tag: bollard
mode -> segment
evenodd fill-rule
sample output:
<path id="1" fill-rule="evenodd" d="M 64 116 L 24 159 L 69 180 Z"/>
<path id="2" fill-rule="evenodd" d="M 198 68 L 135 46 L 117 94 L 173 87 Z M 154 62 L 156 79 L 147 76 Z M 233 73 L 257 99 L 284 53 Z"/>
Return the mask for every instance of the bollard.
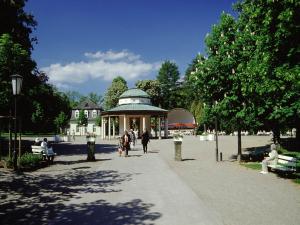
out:
<path id="1" fill-rule="evenodd" d="M 95 142 L 93 141 L 88 141 L 87 144 L 87 154 L 88 152 L 87 157 L 87 161 L 95 161 Z"/>
<path id="2" fill-rule="evenodd" d="M 175 149 L 175 161 L 182 161 L 181 152 L 182 141 L 174 141 Z"/>
<path id="3" fill-rule="evenodd" d="M 220 161 L 222 161 L 222 152 L 220 152 Z"/>

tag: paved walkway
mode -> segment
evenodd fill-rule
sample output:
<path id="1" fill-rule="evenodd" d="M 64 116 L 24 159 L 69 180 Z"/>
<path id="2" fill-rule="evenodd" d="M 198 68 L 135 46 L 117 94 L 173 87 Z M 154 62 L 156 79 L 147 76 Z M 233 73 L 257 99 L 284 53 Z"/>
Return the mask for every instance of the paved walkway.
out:
<path id="1" fill-rule="evenodd" d="M 79 140 L 74 144 L 61 144 L 54 147 L 59 155 L 52 166 L 33 172 L 14 176 L 10 173 L 0 170 L 0 218 L 1 224 L 161 224 L 165 225 L 184 224 L 218 224 L 243 225 L 265 224 L 298 225 L 300 220 L 299 212 L 300 206 L 300 188 L 288 180 L 280 178 L 273 174 L 264 176 L 255 171 L 246 169 L 233 162 L 215 163 L 214 142 L 201 142 L 193 137 L 185 137 L 183 145 L 183 155 L 184 161 L 178 162 L 173 161 L 174 153 L 172 140 L 154 140 L 150 142 L 148 155 L 143 155 L 140 144 L 133 150 L 128 158 L 118 156 L 115 147 L 116 141 L 100 141 L 101 145 L 97 145 L 96 156 L 98 162 L 86 162 L 85 140 Z M 226 158 L 236 150 L 235 137 L 220 137 L 220 149 Z M 268 139 L 264 137 L 247 137 L 246 144 L 250 146 L 267 144 Z"/>

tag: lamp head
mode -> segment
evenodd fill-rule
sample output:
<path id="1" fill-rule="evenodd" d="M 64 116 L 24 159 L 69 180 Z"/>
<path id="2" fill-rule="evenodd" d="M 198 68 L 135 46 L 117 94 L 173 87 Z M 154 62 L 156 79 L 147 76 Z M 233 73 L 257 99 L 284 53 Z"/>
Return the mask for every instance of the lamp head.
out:
<path id="1" fill-rule="evenodd" d="M 21 91 L 23 78 L 21 75 L 15 74 L 11 76 L 12 80 L 12 83 L 13 95 L 19 95 Z"/>

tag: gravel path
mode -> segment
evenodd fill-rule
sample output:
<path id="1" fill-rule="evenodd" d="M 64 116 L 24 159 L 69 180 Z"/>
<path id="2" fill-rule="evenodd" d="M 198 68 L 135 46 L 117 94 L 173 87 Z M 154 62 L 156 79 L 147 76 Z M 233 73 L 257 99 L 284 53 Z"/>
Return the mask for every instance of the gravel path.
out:
<path id="1" fill-rule="evenodd" d="M 262 175 L 255 171 L 243 167 L 234 162 L 227 161 L 215 163 L 215 142 L 200 142 L 196 137 L 185 137 L 183 144 L 183 162 L 174 162 L 174 149 L 172 140 L 151 140 L 148 154 L 144 155 L 139 144 L 129 153 L 130 157 L 119 157 L 116 151 L 116 141 L 97 141 L 96 156 L 97 162 L 86 162 L 86 150 L 85 139 L 76 138 L 76 143 L 65 143 L 53 146 L 59 156 L 55 160 L 55 164 L 34 172 L 17 175 L 0 169 L 0 218 L 1 224 L 118 224 L 123 224 L 202 225 L 218 224 L 233 225 L 250 225 L 263 224 L 298 225 L 300 220 L 300 188 L 289 180 L 279 178 L 274 174 Z M 235 153 L 237 144 L 236 137 L 220 137 L 220 150 L 224 155 L 224 159 Z M 243 141 L 243 147 L 261 146 L 268 143 L 270 137 L 245 137 Z"/>
<path id="2" fill-rule="evenodd" d="M 182 145 L 183 159 L 182 163 L 173 161 L 174 151 L 171 147 L 173 140 L 151 141 L 151 149 L 161 149 L 160 154 L 168 164 L 180 177 L 199 197 L 208 206 L 214 209 L 222 217 L 224 224 L 233 225 L 253 225 L 257 224 L 264 225 L 270 224 L 277 225 L 295 225 L 299 224 L 300 218 L 300 186 L 293 183 L 289 179 L 279 178 L 275 173 L 270 173 L 266 175 L 259 174 L 258 171 L 246 168 L 241 166 L 236 162 L 231 162 L 227 160 L 231 154 L 236 154 L 237 144 L 237 137 L 227 136 L 221 136 L 219 139 L 219 151 L 223 152 L 225 161 L 217 163 L 215 161 L 215 142 L 203 142 L 195 137 L 185 137 Z M 249 136 L 242 139 L 243 148 L 250 147 L 264 146 L 270 142 L 270 137 Z"/>

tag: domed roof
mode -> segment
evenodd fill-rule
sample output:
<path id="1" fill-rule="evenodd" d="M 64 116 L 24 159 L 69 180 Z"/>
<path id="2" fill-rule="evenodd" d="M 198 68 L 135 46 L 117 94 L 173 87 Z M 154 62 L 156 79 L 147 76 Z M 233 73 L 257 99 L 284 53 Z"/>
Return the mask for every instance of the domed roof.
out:
<path id="1" fill-rule="evenodd" d="M 150 98 L 148 94 L 144 91 L 136 88 L 131 88 L 133 89 L 130 89 L 124 92 L 120 97 L 121 98 L 139 97 L 146 98 Z"/>

